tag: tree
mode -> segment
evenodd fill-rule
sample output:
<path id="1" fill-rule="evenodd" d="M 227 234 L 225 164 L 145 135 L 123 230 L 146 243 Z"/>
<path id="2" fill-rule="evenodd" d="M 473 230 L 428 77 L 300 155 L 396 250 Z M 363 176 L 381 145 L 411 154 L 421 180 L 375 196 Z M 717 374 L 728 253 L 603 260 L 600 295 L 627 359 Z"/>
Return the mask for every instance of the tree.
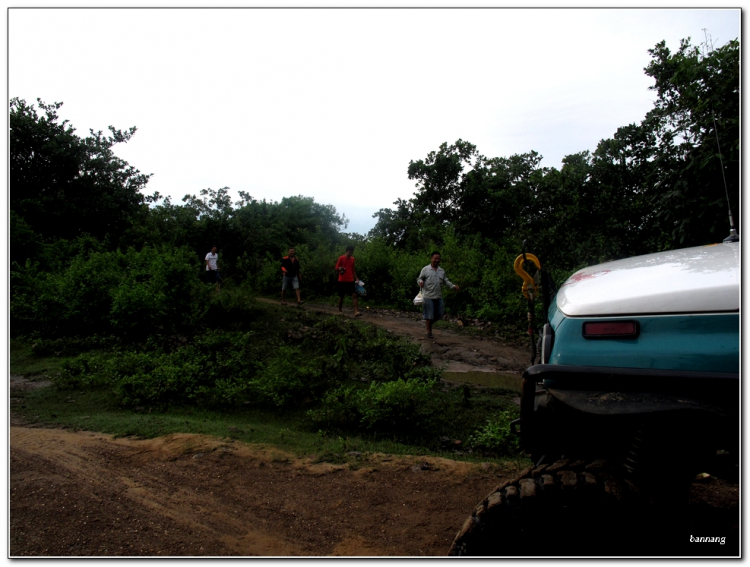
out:
<path id="1" fill-rule="evenodd" d="M 13 214 L 11 221 L 19 226 L 12 227 L 12 234 L 32 231 L 48 240 L 58 238 L 73 238 L 85 232 L 100 239 L 108 236 L 117 239 L 142 211 L 143 197 L 140 192 L 151 176 L 142 174 L 123 160 L 115 156 L 112 149 L 116 144 L 126 142 L 135 134 L 135 127 L 122 131 L 109 126 L 110 136 L 90 129 L 90 136 L 81 139 L 67 120 L 60 122 L 57 112 L 63 103 L 46 104 L 38 99 L 38 105 L 43 114 L 39 115 L 35 107 L 18 98 L 10 100 L 10 207 Z M 12 242 L 12 258 L 19 261 L 26 260 L 20 254 L 27 250 L 22 242 Z"/>
<path id="2" fill-rule="evenodd" d="M 736 227 L 740 228 L 739 185 L 739 41 L 733 40 L 715 50 L 709 36 L 701 47 L 691 46 L 689 39 L 682 41 L 677 52 L 671 53 L 663 41 L 650 50 L 652 61 L 644 71 L 656 80 L 651 89 L 658 93 L 654 108 L 642 123 L 657 136 L 655 159 L 657 171 L 652 192 L 652 202 L 663 229 L 671 238 L 673 244 L 685 246 L 719 241 L 728 234 L 727 193 Z"/>
<path id="3" fill-rule="evenodd" d="M 417 191 L 412 199 L 406 200 L 398 199 L 395 203 L 397 209 L 382 209 L 372 216 L 378 218 L 378 222 L 370 234 L 371 237 L 381 236 L 398 247 L 414 249 L 428 241 L 438 241 L 443 228 L 457 222 L 462 212 L 461 202 L 465 183 L 464 168 L 473 166 L 472 161 L 480 158 L 474 145 L 460 139 L 450 146 L 446 143 L 441 144 L 437 152 L 432 150 L 424 160 L 410 161 L 408 168 L 408 178 L 416 181 Z"/>
<path id="4" fill-rule="evenodd" d="M 378 218 L 377 223 L 367 236 L 372 239 L 381 238 L 389 245 L 401 249 L 415 250 L 421 247 L 420 225 L 415 221 L 415 215 L 410 202 L 399 198 L 394 203 L 396 209 L 384 208 L 373 214 L 373 218 Z"/>

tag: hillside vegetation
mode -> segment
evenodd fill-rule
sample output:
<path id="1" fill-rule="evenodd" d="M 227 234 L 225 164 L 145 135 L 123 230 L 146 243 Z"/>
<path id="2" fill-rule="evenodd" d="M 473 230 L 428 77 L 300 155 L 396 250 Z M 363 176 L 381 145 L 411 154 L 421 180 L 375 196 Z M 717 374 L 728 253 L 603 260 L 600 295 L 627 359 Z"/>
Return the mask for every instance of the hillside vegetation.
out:
<path id="1" fill-rule="evenodd" d="M 644 73 L 653 78 L 654 107 L 639 124 L 624 125 L 594 149 L 566 155 L 561 169 L 539 167 L 542 157 L 534 151 L 503 157 L 486 157 L 469 141 L 446 142 L 423 158 L 405 165 L 418 190 L 375 214 L 377 225 L 366 235 L 345 232 L 348 222 L 334 207 L 300 195 L 267 202 L 242 192 L 234 203 L 228 188 L 206 189 L 177 203 L 146 191 L 149 177 L 116 156 L 114 148 L 136 134 L 136 127 L 81 137 L 59 114 L 62 104 L 10 100 L 10 198 L 11 278 L 10 311 L 12 336 L 41 355 L 64 358 L 53 380 L 58 390 L 81 389 L 104 392 L 122 408 L 258 408 L 302 416 L 307 428 L 403 438 L 430 445 L 439 434 L 468 436 L 472 419 L 477 449 L 513 453 L 512 440 L 497 444 L 489 431 L 500 431 L 494 416 L 514 417 L 508 401 L 488 402 L 485 414 L 459 414 L 460 398 L 435 393 L 438 373 L 417 347 L 366 326 L 296 313 L 290 319 L 254 301 L 255 296 L 279 293 L 280 259 L 292 245 L 301 261 L 305 298 L 326 301 L 333 296 L 333 266 L 346 245 L 355 244 L 358 275 L 367 282 L 369 304 L 412 310 L 416 278 L 432 250 L 440 250 L 446 271 L 462 290 L 446 294 L 447 312 L 525 329 L 526 309 L 512 264 L 524 241 L 558 282 L 586 264 L 655 251 L 721 241 L 728 233 L 727 196 L 739 230 L 739 41 L 715 49 L 685 41 L 674 54 L 662 42 L 653 48 Z M 217 244 L 224 281 L 220 292 L 203 280 L 205 254 Z M 302 336 L 292 330 L 291 322 L 308 329 Z"/>

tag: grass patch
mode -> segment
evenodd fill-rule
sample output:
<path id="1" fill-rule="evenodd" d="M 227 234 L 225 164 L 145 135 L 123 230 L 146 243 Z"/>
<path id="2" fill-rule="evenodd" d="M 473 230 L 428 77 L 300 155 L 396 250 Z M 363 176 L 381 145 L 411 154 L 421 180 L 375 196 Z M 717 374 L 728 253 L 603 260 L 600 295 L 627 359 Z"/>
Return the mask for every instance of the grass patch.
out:
<path id="1" fill-rule="evenodd" d="M 334 453 L 326 450 L 323 454 L 317 455 L 313 462 L 315 464 L 327 463 L 332 464 L 343 464 L 347 462 L 344 454 Z"/>
<path id="2" fill-rule="evenodd" d="M 10 344 L 10 373 L 27 377 L 32 376 L 44 376 L 48 377 L 52 375 L 60 372 L 63 359 L 61 357 L 47 356 L 40 357 L 35 354 L 33 349 L 32 344 L 18 340 L 11 339 Z"/>
<path id="3" fill-rule="evenodd" d="M 356 457 L 348 454 L 355 452 L 364 454 L 381 453 L 396 455 L 435 456 L 473 462 L 509 463 L 526 462 L 524 458 L 494 456 L 461 450 L 457 453 L 451 443 L 441 447 L 440 438 L 426 444 L 403 442 L 393 438 L 379 438 L 375 435 L 354 435 L 344 436 L 335 432 L 311 431 L 303 412 L 277 412 L 255 408 L 246 410 L 216 411 L 189 408 L 177 408 L 162 412 L 143 413 L 119 407 L 113 396 L 102 390 L 65 391 L 50 386 L 18 394 L 23 398 L 15 408 L 27 421 L 37 425 L 107 433 L 118 437 L 153 438 L 175 433 L 192 433 L 232 439 L 244 442 L 269 445 L 298 456 L 315 455 L 318 463 L 344 464 L 356 461 Z M 472 430 L 485 422 L 477 417 L 486 414 L 481 408 L 493 408 L 501 404 L 502 397 L 488 390 L 485 394 L 475 397 L 472 407 L 463 412 L 454 411 L 449 416 L 460 417 L 454 431 L 458 432 L 469 423 Z M 455 441 L 456 436 L 450 436 L 450 442 Z"/>

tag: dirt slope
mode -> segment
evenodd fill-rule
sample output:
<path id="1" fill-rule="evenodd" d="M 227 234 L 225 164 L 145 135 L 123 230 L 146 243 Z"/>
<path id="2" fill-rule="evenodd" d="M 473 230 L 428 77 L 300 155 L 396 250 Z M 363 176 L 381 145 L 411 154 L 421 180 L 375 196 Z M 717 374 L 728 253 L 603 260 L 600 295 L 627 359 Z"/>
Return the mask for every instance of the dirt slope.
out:
<path id="1" fill-rule="evenodd" d="M 434 458 L 375 455 L 359 458 L 355 466 L 314 464 L 313 457 L 296 459 L 275 449 L 195 435 L 173 435 L 153 440 L 117 439 L 98 433 L 11 427 L 11 473 L 10 556 L 188 556 L 221 555 L 254 556 L 384 556 L 417 556 L 444 555 L 465 517 L 479 498 L 499 484 L 498 472 L 490 467 Z"/>
<path id="2" fill-rule="evenodd" d="M 420 314 L 386 309 L 362 309 L 362 316 L 360 320 L 374 324 L 393 333 L 419 342 L 423 351 L 431 354 L 434 366 L 443 366 L 449 372 L 498 372 L 521 375 L 529 365 L 529 349 L 490 337 L 477 338 L 443 329 L 433 330 L 434 340 L 427 339 L 424 323 Z M 335 315 L 339 312 L 335 306 L 305 303 L 300 308 L 293 304 L 288 305 L 289 310 L 304 309 Z M 349 318 L 355 317 L 348 298 L 341 316 Z M 278 304 L 278 301 L 262 298 L 262 302 Z"/>

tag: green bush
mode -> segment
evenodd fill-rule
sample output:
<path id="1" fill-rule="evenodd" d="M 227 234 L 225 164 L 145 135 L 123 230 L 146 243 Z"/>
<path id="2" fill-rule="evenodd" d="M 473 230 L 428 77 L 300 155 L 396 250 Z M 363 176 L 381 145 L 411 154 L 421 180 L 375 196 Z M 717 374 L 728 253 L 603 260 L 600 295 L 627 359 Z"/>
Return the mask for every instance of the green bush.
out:
<path id="1" fill-rule="evenodd" d="M 207 333 L 169 352 L 153 341 L 141 350 L 116 353 L 109 362 L 108 371 L 114 391 L 124 406 L 151 405 L 162 407 L 175 403 L 211 407 L 232 407 L 252 400 L 254 394 L 251 383 L 262 365 L 258 350 L 255 345 L 257 338 L 253 332 L 227 332 L 218 331 Z"/>
<path id="2" fill-rule="evenodd" d="M 60 373 L 52 376 L 52 381 L 59 389 L 75 389 L 95 387 L 108 384 L 109 372 L 109 358 L 101 353 L 85 353 L 72 358 L 65 359 L 62 364 Z"/>
<path id="3" fill-rule="evenodd" d="M 518 417 L 517 412 L 510 410 L 506 410 L 498 413 L 495 417 L 488 419 L 486 424 L 469 438 L 468 442 L 471 447 L 478 450 L 501 455 L 513 455 L 519 450 L 519 438 L 510 432 L 510 422 Z"/>
<path id="4" fill-rule="evenodd" d="M 216 329 L 221 328 L 237 330 L 243 330 L 260 316 L 263 310 L 255 299 L 254 294 L 246 285 L 237 286 L 231 284 L 222 284 L 220 294 L 211 294 L 204 304 L 205 314 L 202 320 L 205 326 Z"/>
<path id="5" fill-rule="evenodd" d="M 121 270 L 117 286 L 110 290 L 111 303 L 109 315 L 112 326 L 119 331 L 140 331 L 155 327 L 169 329 L 175 327 L 193 327 L 206 312 L 207 289 L 201 285 L 196 277 L 196 268 L 193 256 L 187 249 L 163 250 L 145 246 L 140 252 L 129 248 L 125 254 L 117 252 L 117 260 Z"/>
<path id="6" fill-rule="evenodd" d="M 256 403 L 266 403 L 281 408 L 315 399 L 325 391 L 326 381 L 317 363 L 306 361 L 306 357 L 297 348 L 289 347 L 281 347 L 276 356 L 267 361 L 262 370 L 252 383 L 251 387 L 254 394 Z"/>
<path id="7" fill-rule="evenodd" d="M 325 353 L 324 359 L 325 369 L 334 372 L 343 377 L 353 376 L 363 381 L 390 381 L 398 378 L 430 380 L 436 378 L 440 371 L 432 368 L 430 356 L 421 352 L 419 346 L 399 337 L 393 336 L 381 329 L 355 321 L 342 320 L 336 317 L 330 317 L 314 325 L 315 337 L 307 336 L 302 345 L 307 352 Z"/>
<path id="8" fill-rule="evenodd" d="M 379 429 L 396 430 L 418 427 L 422 416 L 420 411 L 429 400 L 434 383 L 414 380 L 407 381 L 399 379 L 391 382 L 371 382 L 369 388 L 361 391 L 358 397 L 357 409 L 361 417 L 361 422 L 369 430 Z"/>
<path id="9" fill-rule="evenodd" d="M 399 379 L 388 382 L 371 382 L 367 388 L 356 384 L 345 384 L 327 393 L 320 407 L 307 412 L 308 417 L 316 423 L 339 427 L 355 427 L 370 431 L 402 432 L 410 435 L 422 428 L 427 417 L 427 408 L 435 385 L 435 381 L 405 380 Z"/>
<path id="10" fill-rule="evenodd" d="M 412 302 L 419 290 L 416 280 L 421 270 L 429 261 L 427 251 L 408 252 L 394 248 L 381 239 L 374 239 L 356 247 L 354 255 L 356 259 L 357 275 L 365 282 L 368 295 L 368 300 L 381 305 L 388 305 L 406 310 L 416 310 Z"/>
<path id="11" fill-rule="evenodd" d="M 47 336 L 84 335 L 98 333 L 107 334 L 112 333 L 137 335 L 157 331 L 171 332 L 196 325 L 204 316 L 208 308 L 208 299 L 211 288 L 202 284 L 197 276 L 199 267 L 193 255 L 185 249 L 162 249 L 147 246 L 140 250 L 105 252 L 97 250 L 83 249 L 61 271 L 41 272 L 36 264 L 29 261 L 24 268 L 14 266 L 11 317 L 19 329 L 32 328 Z"/>

